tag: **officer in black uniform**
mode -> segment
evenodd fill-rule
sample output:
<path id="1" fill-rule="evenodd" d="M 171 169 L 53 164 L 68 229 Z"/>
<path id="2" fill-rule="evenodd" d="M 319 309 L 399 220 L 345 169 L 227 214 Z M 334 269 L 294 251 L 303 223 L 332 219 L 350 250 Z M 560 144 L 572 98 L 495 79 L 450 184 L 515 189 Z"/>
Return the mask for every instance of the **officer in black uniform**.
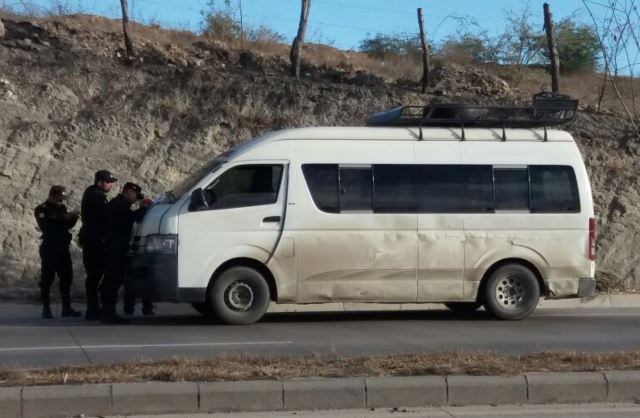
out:
<path id="1" fill-rule="evenodd" d="M 48 199 L 34 210 L 37 223 L 42 233 L 42 242 L 40 246 L 41 268 L 41 280 L 40 284 L 42 305 L 43 303 L 42 317 L 48 319 L 53 318 L 50 307 L 50 288 L 57 274 L 59 278 L 59 286 L 62 303 L 62 317 L 78 317 L 82 313 L 72 309 L 70 301 L 70 292 L 73 275 L 72 263 L 69 250 L 72 234 L 68 231 L 75 226 L 79 217 L 77 212 L 68 213 L 63 201 L 67 198 L 65 186 L 55 185 L 50 188 Z"/>
<path id="2" fill-rule="evenodd" d="M 98 298 L 98 288 L 104 272 L 104 253 L 107 195 L 117 180 L 108 170 L 100 170 L 95 173 L 94 184 L 88 187 L 84 192 L 81 205 L 82 225 L 79 235 L 79 243 L 83 250 L 83 262 L 87 276 L 85 286 L 87 301 L 87 308 L 85 316 L 87 320 L 100 320 L 100 308 Z"/>
<path id="3" fill-rule="evenodd" d="M 105 263 L 105 276 L 100 287 L 102 307 L 102 322 L 112 324 L 124 324 L 130 321 L 117 315 L 116 306 L 118 291 L 123 284 L 127 266 L 127 255 L 134 222 L 141 222 L 151 201 L 145 200 L 139 185 L 128 182 L 123 187 L 122 192 L 107 204 L 105 248 L 106 252 Z M 135 211 L 130 207 L 137 201 L 143 201 L 143 205 Z"/>

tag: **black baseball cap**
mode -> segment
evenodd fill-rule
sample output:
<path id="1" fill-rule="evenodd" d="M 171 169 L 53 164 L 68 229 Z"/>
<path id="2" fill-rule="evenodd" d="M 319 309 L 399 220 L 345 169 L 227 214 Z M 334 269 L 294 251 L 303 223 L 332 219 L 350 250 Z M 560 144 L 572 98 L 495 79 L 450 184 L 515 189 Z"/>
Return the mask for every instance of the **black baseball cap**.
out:
<path id="1" fill-rule="evenodd" d="M 64 198 L 68 197 L 67 196 L 66 189 L 64 186 L 60 185 L 52 185 L 49 191 L 49 196 L 52 197 L 58 197 L 62 196 Z"/>
<path id="2" fill-rule="evenodd" d="M 127 182 L 123 187 L 123 191 L 130 190 L 136 191 L 137 197 L 140 200 L 144 199 L 144 195 L 142 192 L 142 188 L 138 185 L 134 183 L 130 182 Z"/>
<path id="3" fill-rule="evenodd" d="M 95 182 L 104 181 L 108 183 L 112 183 L 117 181 L 117 178 L 113 177 L 112 173 L 110 171 L 106 170 L 100 170 L 95 173 Z"/>

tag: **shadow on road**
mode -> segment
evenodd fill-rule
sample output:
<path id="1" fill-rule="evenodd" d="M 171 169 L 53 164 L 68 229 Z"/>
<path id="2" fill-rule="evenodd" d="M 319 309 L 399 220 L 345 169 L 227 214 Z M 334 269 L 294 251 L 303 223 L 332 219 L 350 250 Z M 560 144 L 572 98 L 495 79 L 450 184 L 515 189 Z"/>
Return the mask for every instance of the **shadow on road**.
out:
<path id="1" fill-rule="evenodd" d="M 493 317 L 486 312 L 481 310 L 473 313 L 458 313 L 447 310 L 386 312 L 376 311 L 280 313 L 269 313 L 257 324 L 284 323 L 322 323 L 333 322 L 337 323 L 352 322 L 387 321 L 482 321 L 493 320 Z M 55 318 L 51 320 L 44 320 L 39 317 L 39 309 L 34 307 L 27 312 L 22 309 L 14 314 L 7 314 L 0 316 L 0 326 L 7 327 L 43 327 L 93 327 L 101 326 L 110 327 L 97 321 L 87 321 L 82 318 L 62 318 L 54 314 Z M 205 317 L 196 313 L 192 314 L 182 309 L 178 312 L 168 312 L 164 311 L 155 316 L 137 316 L 131 317 L 131 322 L 128 326 L 187 326 L 225 325 L 213 319 Z"/>

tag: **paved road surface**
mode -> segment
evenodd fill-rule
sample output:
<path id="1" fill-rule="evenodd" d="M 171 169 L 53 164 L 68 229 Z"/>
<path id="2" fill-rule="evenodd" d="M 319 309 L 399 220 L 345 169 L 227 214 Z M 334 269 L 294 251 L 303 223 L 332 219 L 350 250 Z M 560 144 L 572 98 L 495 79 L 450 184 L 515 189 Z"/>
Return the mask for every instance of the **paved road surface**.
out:
<path id="1" fill-rule="evenodd" d="M 47 321 L 40 319 L 38 306 L 0 303 L 0 366 L 19 366 L 40 367 L 168 358 L 174 356 L 205 357 L 227 353 L 295 356 L 313 354 L 337 354 L 343 356 L 431 351 L 463 350 L 467 351 L 490 350 L 507 353 L 537 352 L 547 350 L 574 350 L 597 351 L 640 349 L 640 308 L 594 308 L 538 310 L 532 317 L 520 322 L 497 321 L 480 311 L 472 315 L 461 315 L 446 311 L 361 313 L 271 314 L 259 323 L 249 326 L 226 326 L 209 322 L 194 312 L 189 305 L 160 304 L 157 317 L 134 317 L 132 325 L 110 326 L 78 319 L 56 319 Z"/>
<path id="2" fill-rule="evenodd" d="M 295 412 L 253 413 L 218 414 L 198 414 L 164 415 L 155 418 L 203 418 L 207 417 L 226 418 L 487 418 L 491 417 L 508 418 L 637 418 L 640 414 L 640 405 L 626 404 L 596 404 L 594 405 L 525 406 L 493 407 L 458 407 L 436 408 L 412 408 L 405 410 L 394 411 L 388 408 L 374 411 L 355 410 L 343 411 Z M 143 418 L 141 417 L 128 417 L 132 418 Z"/>

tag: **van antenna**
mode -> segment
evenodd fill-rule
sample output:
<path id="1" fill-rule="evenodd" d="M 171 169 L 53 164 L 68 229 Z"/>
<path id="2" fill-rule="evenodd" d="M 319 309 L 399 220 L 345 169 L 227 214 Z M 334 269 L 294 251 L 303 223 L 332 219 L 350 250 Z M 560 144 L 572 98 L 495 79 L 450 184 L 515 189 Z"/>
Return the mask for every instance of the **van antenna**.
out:
<path id="1" fill-rule="evenodd" d="M 461 127 L 461 140 L 463 140 L 463 142 L 466 138 L 465 130 L 464 125 L 462 122 Z"/>
<path id="2" fill-rule="evenodd" d="M 546 125 L 543 126 L 544 132 L 544 137 L 543 141 L 546 142 L 548 141 L 548 135 Z"/>
<path id="3" fill-rule="evenodd" d="M 423 138 L 422 121 L 422 119 L 419 123 L 418 127 L 419 129 L 419 141 L 422 141 L 423 139 Z"/>
<path id="4" fill-rule="evenodd" d="M 502 128 L 502 141 L 506 141 L 507 140 L 506 135 L 505 127 L 503 123 Z"/>

